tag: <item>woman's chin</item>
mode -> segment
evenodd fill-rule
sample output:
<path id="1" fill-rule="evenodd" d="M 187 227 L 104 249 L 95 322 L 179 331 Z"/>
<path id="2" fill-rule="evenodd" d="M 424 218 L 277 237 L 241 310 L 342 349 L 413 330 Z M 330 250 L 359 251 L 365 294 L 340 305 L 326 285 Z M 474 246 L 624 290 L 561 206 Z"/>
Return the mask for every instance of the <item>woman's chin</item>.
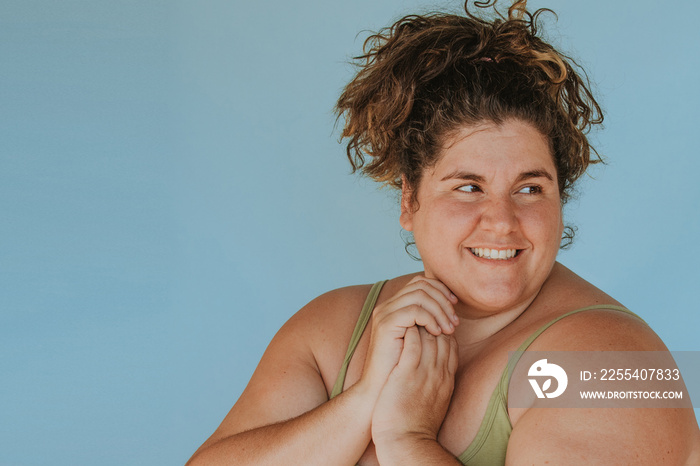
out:
<path id="1" fill-rule="evenodd" d="M 511 289 L 503 289 L 483 290 L 483 289 L 464 297 L 458 296 L 461 302 L 467 306 L 467 312 L 479 317 L 483 317 L 509 311 L 517 308 L 521 306 L 525 303 L 529 303 L 532 299 L 522 293 L 513 292 Z"/>

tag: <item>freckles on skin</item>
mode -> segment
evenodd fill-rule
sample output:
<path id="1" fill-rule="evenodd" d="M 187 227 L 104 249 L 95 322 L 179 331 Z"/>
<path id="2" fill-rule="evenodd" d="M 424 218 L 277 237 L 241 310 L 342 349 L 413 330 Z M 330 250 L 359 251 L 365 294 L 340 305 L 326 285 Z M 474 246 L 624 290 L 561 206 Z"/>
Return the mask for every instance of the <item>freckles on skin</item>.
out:
<path id="1" fill-rule="evenodd" d="M 427 274 L 442 281 L 464 302 L 473 307 L 494 312 L 532 299 L 547 278 L 556 258 L 563 229 L 561 205 L 554 163 L 546 138 L 530 125 L 517 120 L 508 120 L 499 125 L 489 124 L 464 128 L 443 151 L 437 163 L 423 174 L 417 193 L 418 209 L 410 205 L 410 191 L 403 192 L 401 223 L 406 230 L 412 231 Z M 479 248 L 518 251 L 516 256 L 507 260 L 492 260 L 476 257 L 469 248 Z"/>

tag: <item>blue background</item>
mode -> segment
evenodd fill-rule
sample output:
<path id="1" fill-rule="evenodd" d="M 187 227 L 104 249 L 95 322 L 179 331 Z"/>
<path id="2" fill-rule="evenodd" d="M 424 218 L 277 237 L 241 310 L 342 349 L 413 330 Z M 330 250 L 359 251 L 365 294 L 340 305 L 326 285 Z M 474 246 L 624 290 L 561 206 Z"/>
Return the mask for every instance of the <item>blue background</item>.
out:
<path id="1" fill-rule="evenodd" d="M 405 14 L 440 6 L 415 1 L 325 0 L 243 2 L 178 0 L 3 0 L 0 4 L 0 430 L 0 465 L 83 464 L 122 465 L 183 464 L 218 424 L 243 389 L 270 338 L 297 309 L 324 291 L 349 284 L 366 283 L 421 269 L 403 252 L 396 195 L 350 173 L 332 116 L 334 102 L 353 71 L 347 60 L 360 51 L 364 36 Z M 575 247 L 559 256 L 562 262 L 645 318 L 672 350 L 700 350 L 698 301 L 700 245 L 700 199 L 697 110 L 700 106 L 698 4 L 688 0 L 661 7 L 658 2 L 566 1 L 532 4 L 553 7 L 560 17 L 547 34 L 587 68 L 606 112 L 606 130 L 593 136 L 609 163 L 582 183 L 581 196 L 566 208 L 567 220 L 579 227 Z"/>

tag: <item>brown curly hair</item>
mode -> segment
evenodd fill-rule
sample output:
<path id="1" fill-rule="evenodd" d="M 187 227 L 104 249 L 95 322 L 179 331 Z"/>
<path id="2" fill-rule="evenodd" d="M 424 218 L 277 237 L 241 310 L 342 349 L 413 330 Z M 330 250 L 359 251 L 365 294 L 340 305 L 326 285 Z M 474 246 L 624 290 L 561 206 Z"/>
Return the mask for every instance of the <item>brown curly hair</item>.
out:
<path id="1" fill-rule="evenodd" d="M 424 169 L 436 164 L 443 142 L 462 127 L 488 121 L 498 124 L 509 118 L 516 118 L 530 123 L 548 138 L 556 166 L 562 206 L 569 199 L 574 182 L 586 171 L 589 164 L 602 161 L 585 136 L 593 126 L 603 122 L 602 112 L 590 91 L 586 74 L 575 62 L 538 36 L 538 18 L 547 8 L 528 13 L 525 0 L 516 0 L 504 15 L 499 12 L 494 1 L 473 2 L 481 11 L 492 6 L 492 18 L 470 12 L 469 0 L 464 5 L 466 16 L 441 13 L 405 16 L 390 27 L 370 36 L 364 43 L 363 55 L 355 58 L 359 71 L 340 96 L 335 109 L 339 119 L 344 118 L 343 138 L 348 138 L 347 154 L 354 171 L 358 170 L 375 180 L 400 189 L 403 179 L 411 189 L 413 203 Z M 566 236 L 571 239 L 574 232 L 569 228 Z"/>

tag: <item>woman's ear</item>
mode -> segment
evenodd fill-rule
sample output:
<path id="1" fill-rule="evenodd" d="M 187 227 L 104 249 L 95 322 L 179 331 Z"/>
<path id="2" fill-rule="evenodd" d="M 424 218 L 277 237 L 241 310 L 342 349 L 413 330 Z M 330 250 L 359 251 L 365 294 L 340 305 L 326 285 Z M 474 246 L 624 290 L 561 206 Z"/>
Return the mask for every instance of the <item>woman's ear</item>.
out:
<path id="1" fill-rule="evenodd" d="M 405 175 L 402 175 L 401 204 L 400 226 L 407 231 L 413 231 L 413 216 L 414 212 L 413 205 L 413 192 L 407 182 Z"/>

